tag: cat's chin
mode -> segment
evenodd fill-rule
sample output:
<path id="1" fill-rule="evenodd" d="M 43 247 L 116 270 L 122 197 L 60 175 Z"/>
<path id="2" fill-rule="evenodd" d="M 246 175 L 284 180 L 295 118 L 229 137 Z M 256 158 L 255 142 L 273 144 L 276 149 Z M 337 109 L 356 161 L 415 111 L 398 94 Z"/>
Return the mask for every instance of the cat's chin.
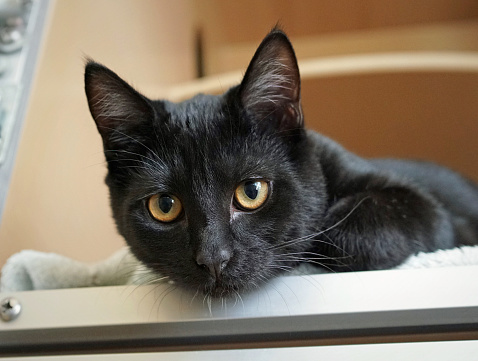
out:
<path id="1" fill-rule="evenodd" d="M 232 287 L 228 287 L 223 285 L 215 285 L 212 287 L 206 287 L 204 290 L 204 295 L 210 296 L 214 298 L 229 298 L 234 297 L 239 294 L 240 294 L 240 290 L 236 289 Z"/>
<path id="2" fill-rule="evenodd" d="M 185 284 L 180 281 L 175 284 L 188 291 L 208 297 L 219 299 L 232 298 L 236 298 L 257 288 L 257 283 L 253 282 L 248 283 L 243 280 L 236 280 L 232 279 L 224 280 L 215 280 L 214 278 L 210 278 L 198 284 Z"/>
<path id="3" fill-rule="evenodd" d="M 213 279 L 211 279 L 200 285 L 181 285 L 179 286 L 188 290 L 188 291 L 200 293 L 204 296 L 215 298 L 227 298 L 236 297 L 244 292 L 248 289 L 247 285 L 243 285 L 239 286 L 234 284 L 221 281 L 217 281 Z"/>

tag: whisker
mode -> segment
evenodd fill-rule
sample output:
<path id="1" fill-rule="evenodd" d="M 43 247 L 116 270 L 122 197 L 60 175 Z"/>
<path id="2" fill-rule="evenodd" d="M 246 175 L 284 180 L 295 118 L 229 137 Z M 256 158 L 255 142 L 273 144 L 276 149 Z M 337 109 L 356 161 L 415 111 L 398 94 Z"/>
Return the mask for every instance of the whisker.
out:
<path id="1" fill-rule="evenodd" d="M 287 272 L 294 274 L 294 275 L 297 273 L 300 273 L 296 275 L 300 277 L 316 288 L 319 292 L 323 293 L 324 290 L 323 289 L 321 285 L 315 278 L 311 277 L 312 275 L 313 274 L 303 272 L 298 269 L 294 269 L 293 271 L 288 270 Z"/>
<path id="2" fill-rule="evenodd" d="M 195 293 L 191 299 L 190 303 L 190 307 L 191 307 L 195 299 L 199 294 L 199 291 L 200 287 L 199 285 Z"/>
<path id="3" fill-rule="evenodd" d="M 315 256 L 316 258 L 317 259 L 334 259 L 332 260 L 348 258 L 350 257 L 348 256 L 332 257 L 330 256 L 314 252 L 309 251 L 306 251 L 302 252 L 292 252 L 288 253 L 276 254 L 276 256 L 290 256 L 294 257 L 299 256 L 304 256 L 309 255 L 313 257 L 305 257 L 308 258 L 314 259 Z"/>
<path id="4" fill-rule="evenodd" d="M 242 298 L 239 292 L 233 289 L 234 292 L 236 297 L 236 303 L 238 298 L 240 302 L 241 302 L 244 315 L 245 313 L 245 306 Z M 236 305 L 235 303 L 233 307 Z"/>
<path id="5" fill-rule="evenodd" d="M 162 167 L 163 165 L 160 158 L 153 152 L 152 154 L 158 158 L 154 159 L 147 156 L 143 154 L 138 153 L 122 149 L 111 149 L 109 150 L 105 150 L 105 153 L 122 153 L 137 156 L 147 160 L 158 166 Z M 124 160 L 137 161 L 139 162 L 140 160 L 134 158 L 132 159 L 126 159 L 116 160 L 119 161 Z M 115 160 L 108 160 L 108 162 L 113 161 L 117 161 Z M 149 166 L 148 162 L 143 164 L 148 164 Z"/>
<path id="6" fill-rule="evenodd" d="M 127 134 L 123 132 L 122 132 L 116 128 L 101 126 L 102 129 L 112 130 L 114 133 L 118 133 L 123 136 L 135 142 L 143 147 L 154 155 L 156 155 L 157 156 L 155 152 L 150 148 L 147 146 L 142 142 Z M 159 156 L 158 159 L 159 161 Z"/>
<path id="7" fill-rule="evenodd" d="M 347 219 L 351 216 L 351 214 L 367 199 L 371 197 L 367 196 L 359 201 L 342 219 L 338 221 L 333 225 L 322 231 L 309 235 L 288 241 L 278 245 L 274 245 L 268 248 L 271 249 L 277 249 L 287 247 L 299 243 L 310 240 L 313 238 L 323 234 L 337 227 Z M 337 246 L 333 243 L 328 243 L 324 241 L 320 240 L 313 240 L 317 241 L 333 246 Z"/>

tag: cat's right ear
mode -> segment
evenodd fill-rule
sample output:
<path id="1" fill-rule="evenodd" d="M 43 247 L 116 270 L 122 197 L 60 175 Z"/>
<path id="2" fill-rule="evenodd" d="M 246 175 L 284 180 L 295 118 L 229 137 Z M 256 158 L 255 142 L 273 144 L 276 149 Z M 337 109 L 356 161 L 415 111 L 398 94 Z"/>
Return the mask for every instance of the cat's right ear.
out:
<path id="1" fill-rule="evenodd" d="M 105 149 L 111 148 L 117 146 L 117 142 L 128 139 L 135 133 L 135 129 L 144 129 L 146 125 L 149 125 L 154 117 L 154 110 L 150 103 L 150 101 L 139 93 L 112 71 L 104 66 L 92 61 L 88 61 L 85 68 L 85 90 L 91 114 L 95 121 L 99 132 L 102 136 Z"/>
<path id="2" fill-rule="evenodd" d="M 300 77 L 298 65 L 292 45 L 286 35 L 280 29 L 273 29 L 263 40 L 250 63 L 240 87 L 240 96 L 242 104 L 246 111 L 260 120 L 269 119 L 269 124 L 271 120 L 281 131 L 299 129 L 303 127 L 303 119 L 300 95 Z"/>

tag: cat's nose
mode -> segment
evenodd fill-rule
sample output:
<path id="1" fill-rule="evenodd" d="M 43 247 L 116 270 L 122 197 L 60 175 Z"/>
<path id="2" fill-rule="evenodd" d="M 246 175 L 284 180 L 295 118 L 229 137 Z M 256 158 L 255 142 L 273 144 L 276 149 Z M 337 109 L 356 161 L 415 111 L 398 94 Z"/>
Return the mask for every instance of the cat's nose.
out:
<path id="1" fill-rule="evenodd" d="M 208 254 L 207 252 L 201 251 L 197 252 L 196 261 L 199 266 L 203 267 L 208 270 L 211 275 L 217 280 L 219 280 L 223 271 L 229 262 L 231 257 L 230 251 L 223 249 L 214 254 Z"/>

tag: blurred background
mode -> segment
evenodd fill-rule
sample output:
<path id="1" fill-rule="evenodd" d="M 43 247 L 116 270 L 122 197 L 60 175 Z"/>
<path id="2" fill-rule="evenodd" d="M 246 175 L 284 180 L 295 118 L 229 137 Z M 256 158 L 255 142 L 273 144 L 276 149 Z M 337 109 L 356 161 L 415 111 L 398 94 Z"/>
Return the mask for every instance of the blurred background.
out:
<path id="1" fill-rule="evenodd" d="M 150 97 L 168 96 L 178 99 L 199 90 L 218 92 L 225 90 L 231 81 L 239 81 L 260 41 L 274 25 L 279 24 L 289 35 L 295 47 L 303 75 L 302 96 L 307 126 L 328 135 L 362 156 L 403 157 L 427 159 L 443 163 L 478 181 L 478 60 L 478 2 L 474 0 L 363 0 L 359 1 L 339 0 L 245 0 L 241 1 L 193 0 L 58 0 L 50 2 L 35 75 L 0 226 L 0 266 L 12 254 L 25 248 L 58 253 L 83 261 L 94 262 L 105 258 L 125 244 L 113 225 L 104 178 L 106 171 L 100 138 L 89 114 L 83 88 L 84 58 L 89 57 L 108 66 Z"/>

